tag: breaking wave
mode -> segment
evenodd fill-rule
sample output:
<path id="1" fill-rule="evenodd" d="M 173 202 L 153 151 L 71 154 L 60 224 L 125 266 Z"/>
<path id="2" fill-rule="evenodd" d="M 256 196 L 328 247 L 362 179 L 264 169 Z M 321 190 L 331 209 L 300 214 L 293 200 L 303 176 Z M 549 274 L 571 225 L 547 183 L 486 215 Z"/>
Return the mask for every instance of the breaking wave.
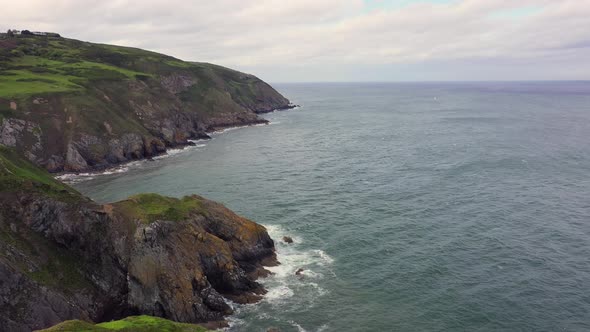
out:
<path id="1" fill-rule="evenodd" d="M 266 225 L 269 235 L 274 239 L 278 258 L 280 265 L 266 268 L 273 273 L 268 277 L 258 281 L 268 290 L 261 301 L 255 304 L 241 305 L 234 304 L 235 315 L 229 320 L 230 324 L 228 331 L 239 331 L 248 329 L 248 323 L 240 317 L 256 317 L 256 320 L 264 322 L 269 328 L 275 325 L 286 325 L 299 331 L 309 331 L 302 327 L 303 322 L 297 322 L 293 320 L 281 321 L 266 314 L 268 305 L 275 310 L 283 308 L 310 308 L 319 297 L 326 295 L 329 291 L 322 287 L 322 280 L 328 275 L 334 275 L 331 267 L 334 262 L 333 258 L 322 250 L 305 248 L 305 242 L 303 238 L 286 230 L 281 225 Z M 289 244 L 282 241 L 283 236 L 291 236 L 294 242 Z M 313 331 L 321 331 L 327 328 L 326 324 L 319 329 Z"/>

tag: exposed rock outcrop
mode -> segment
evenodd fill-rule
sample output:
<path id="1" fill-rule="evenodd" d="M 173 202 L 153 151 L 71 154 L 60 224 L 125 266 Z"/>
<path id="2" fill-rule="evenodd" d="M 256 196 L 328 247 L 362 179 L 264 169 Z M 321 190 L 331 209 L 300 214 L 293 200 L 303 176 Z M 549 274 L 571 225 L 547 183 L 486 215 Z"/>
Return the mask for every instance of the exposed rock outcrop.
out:
<path id="1" fill-rule="evenodd" d="M 48 327 L 68 319 L 83 319 L 97 322 L 125 317 L 131 314 L 144 314 L 193 323 L 223 320 L 232 311 L 225 298 L 240 302 L 255 301 L 265 290 L 253 279 L 263 270 L 262 263 L 275 261 L 274 246 L 264 227 L 235 214 L 220 204 L 195 196 L 178 199 L 151 194 L 139 195 L 114 204 L 98 205 L 21 159 L 0 145 L 0 326 L 11 331 L 27 331 Z"/>

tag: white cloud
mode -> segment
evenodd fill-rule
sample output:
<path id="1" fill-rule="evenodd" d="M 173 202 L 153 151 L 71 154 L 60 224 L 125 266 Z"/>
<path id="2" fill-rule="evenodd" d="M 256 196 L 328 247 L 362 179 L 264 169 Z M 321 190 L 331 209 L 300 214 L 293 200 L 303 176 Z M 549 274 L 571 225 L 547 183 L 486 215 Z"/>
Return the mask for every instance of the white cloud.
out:
<path id="1" fill-rule="evenodd" d="M 289 1 L 279 0 L 155 1 L 105 0 L 101 1 L 69 0 L 49 1 L 25 0 L 16 2 L 0 0 L 4 12 L 0 28 L 25 28 L 60 32 L 69 37 L 99 42 L 122 44 L 151 49 L 189 60 L 214 62 L 238 68 L 273 68 L 363 66 L 416 64 L 467 60 L 471 61 L 496 59 L 498 63 L 528 59 L 536 63 L 545 58 L 555 66 L 561 61 L 567 61 L 567 67 L 577 62 L 590 74 L 586 59 L 590 42 L 590 0 L 493 0 L 465 0 L 439 4 L 422 1 L 403 7 L 368 10 L 363 0 L 307 0 Z M 523 8 L 533 8 L 532 13 L 515 16 L 495 14 Z M 321 79 L 310 72 L 311 79 Z"/>

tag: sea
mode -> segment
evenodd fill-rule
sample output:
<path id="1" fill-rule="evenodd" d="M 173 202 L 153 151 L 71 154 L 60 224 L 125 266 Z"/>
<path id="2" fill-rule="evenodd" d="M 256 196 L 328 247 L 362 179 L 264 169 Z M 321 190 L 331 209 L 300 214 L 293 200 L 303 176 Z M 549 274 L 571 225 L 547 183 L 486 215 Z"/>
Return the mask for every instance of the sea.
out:
<path id="1" fill-rule="evenodd" d="M 241 215 L 266 226 L 276 243 L 280 266 L 270 268 L 274 275 L 261 280 L 268 292 L 260 303 L 235 306 L 228 331 L 266 331 L 270 328 L 286 331 L 590 331 L 590 82 L 356 83 L 310 83 L 276 84 L 272 85 L 300 108 L 265 115 L 271 124 L 216 132 L 211 139 L 148 161 L 135 162 L 101 174 L 85 174 L 61 177 L 83 193 L 101 203 L 116 201 L 137 193 L 152 192 L 179 197 L 195 193 L 220 202 Z M 294 238 L 292 245 L 282 242 L 283 235 Z"/>

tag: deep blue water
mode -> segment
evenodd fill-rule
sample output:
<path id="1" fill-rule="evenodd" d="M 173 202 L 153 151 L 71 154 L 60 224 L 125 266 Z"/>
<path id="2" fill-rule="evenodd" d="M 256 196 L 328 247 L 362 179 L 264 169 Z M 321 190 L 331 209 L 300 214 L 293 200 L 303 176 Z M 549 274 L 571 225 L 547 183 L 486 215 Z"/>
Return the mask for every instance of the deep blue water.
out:
<path id="1" fill-rule="evenodd" d="M 273 237 L 294 236 L 296 244 L 277 243 L 282 267 L 272 269 L 276 275 L 264 281 L 270 293 L 259 305 L 238 306 L 232 331 L 264 331 L 271 326 L 286 331 L 573 331 L 590 330 L 590 82 L 502 83 L 280 84 L 275 87 L 302 108 L 268 115 L 272 125 L 238 129 L 213 136 L 212 140 L 157 161 L 135 163 L 127 172 L 101 176 L 75 184 L 78 189 L 100 202 L 118 200 L 137 192 L 155 192 L 176 196 L 197 193 L 222 202 L 242 215 L 268 226 Z M 297 268 L 305 268 L 303 279 L 293 275 Z"/>

